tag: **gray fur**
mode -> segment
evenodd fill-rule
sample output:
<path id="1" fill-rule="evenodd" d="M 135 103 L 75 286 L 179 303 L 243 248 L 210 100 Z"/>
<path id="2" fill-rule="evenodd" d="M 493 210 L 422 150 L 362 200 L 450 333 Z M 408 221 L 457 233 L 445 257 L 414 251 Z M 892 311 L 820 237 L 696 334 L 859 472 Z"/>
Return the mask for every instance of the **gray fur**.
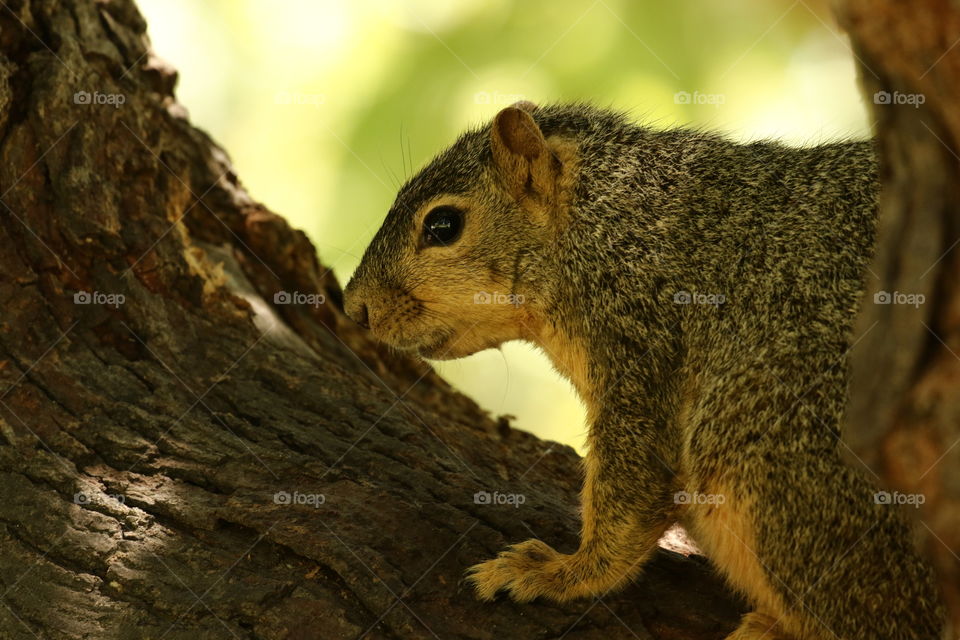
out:
<path id="1" fill-rule="evenodd" d="M 360 289 L 370 292 L 388 282 L 399 289 L 415 269 L 410 245 L 412 212 L 442 193 L 473 197 L 487 212 L 478 241 L 433 277 L 467 278 L 482 270 L 528 300 L 538 317 L 586 347 L 590 386 L 599 397 L 590 429 L 591 454 L 599 470 L 588 487 L 595 523 L 577 555 L 595 559 L 558 575 L 523 593 L 564 600 L 576 591 L 570 583 L 620 584 L 598 576 L 624 556 L 647 557 L 650 545 L 616 539 L 620 531 L 658 531 L 678 518 L 708 538 L 711 514 L 676 505 L 673 494 L 729 487 L 728 506 L 748 503 L 756 557 L 786 610 L 763 613 L 787 617 L 781 637 L 863 640 L 934 640 L 942 630 L 942 614 L 931 573 L 913 549 L 909 530 L 894 506 L 876 504 L 874 485 L 842 461 L 839 439 L 847 393 L 847 352 L 875 237 L 879 183 L 873 142 L 839 142 L 798 149 L 774 142 L 736 144 L 714 134 L 685 130 L 658 131 L 631 124 L 624 115 L 581 105 L 553 105 L 531 111 L 545 139 L 571 142 L 577 150 L 575 187 L 561 226 L 547 235 L 499 190 L 490 150 L 490 125 L 466 133 L 404 186 L 347 290 L 347 311 L 356 312 Z M 759 604 L 753 585 L 731 583 Z M 702 301 L 682 304 L 685 293 Z"/>

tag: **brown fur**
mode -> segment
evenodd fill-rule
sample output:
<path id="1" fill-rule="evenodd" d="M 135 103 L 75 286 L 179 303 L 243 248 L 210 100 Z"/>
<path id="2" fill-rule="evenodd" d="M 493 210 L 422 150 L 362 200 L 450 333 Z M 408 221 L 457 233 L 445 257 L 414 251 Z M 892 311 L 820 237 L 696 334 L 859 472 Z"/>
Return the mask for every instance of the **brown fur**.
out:
<path id="1" fill-rule="evenodd" d="M 754 638 L 750 634 L 760 630 L 769 638 L 794 638 L 780 631 L 778 635 L 769 630 L 775 622 L 778 629 L 789 626 L 788 611 L 782 599 L 770 583 L 772 576 L 768 569 L 763 567 L 756 551 L 756 535 L 753 524 L 755 517 L 749 500 L 737 496 L 732 485 L 708 484 L 698 491 L 709 496 L 723 496 L 724 503 L 716 505 L 692 505 L 680 518 L 690 533 L 701 545 L 704 552 L 727 579 L 731 586 L 739 591 L 746 597 L 758 612 L 764 612 L 773 618 L 770 622 L 761 624 L 758 617 L 746 618 L 732 638 Z M 695 487 L 689 487 L 689 494 L 699 490 Z"/>
<path id="2" fill-rule="evenodd" d="M 838 445 L 846 394 L 845 357 L 874 239 L 879 185 L 873 147 L 869 142 L 835 143 L 804 149 L 763 142 L 739 145 L 702 132 L 651 130 L 628 123 L 622 115 L 581 105 L 543 107 L 523 104 L 503 110 L 490 125 L 465 134 L 403 187 L 345 292 L 345 309 L 388 344 L 432 358 L 458 357 L 517 338 L 537 344 L 572 383 L 588 408 L 589 450 L 584 460 L 582 540 L 575 554 L 560 554 L 538 539 L 518 544 L 469 570 L 479 598 L 490 600 L 501 590 L 520 602 L 542 597 L 558 601 L 603 594 L 636 576 L 668 526 L 682 519 L 717 567 L 756 607 L 728 640 L 936 640 L 944 616 L 929 569 L 912 547 L 909 530 L 896 509 L 874 502 L 875 487 L 843 462 Z M 463 225 L 459 239 L 443 246 L 422 246 L 424 215 L 444 203 L 458 207 Z M 473 303 L 484 292 L 509 296 L 511 304 Z M 724 496 L 723 503 L 690 501 L 690 496 Z"/>
<path id="3" fill-rule="evenodd" d="M 587 421 L 591 423 L 598 404 L 599 398 L 590 382 L 589 369 L 589 361 L 586 349 L 584 345 L 552 327 L 540 324 L 536 330 L 529 327 L 532 323 L 524 325 L 528 332 L 524 338 L 538 345 L 551 361 L 556 371 L 562 376 L 571 382 L 587 409 L 588 414 Z"/>

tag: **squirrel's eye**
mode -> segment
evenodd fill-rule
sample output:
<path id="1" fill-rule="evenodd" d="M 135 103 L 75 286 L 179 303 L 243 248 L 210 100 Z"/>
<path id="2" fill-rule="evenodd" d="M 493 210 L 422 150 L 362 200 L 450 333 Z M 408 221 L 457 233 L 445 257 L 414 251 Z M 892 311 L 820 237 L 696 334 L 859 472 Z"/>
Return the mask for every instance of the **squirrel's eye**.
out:
<path id="1" fill-rule="evenodd" d="M 447 246 L 455 242 L 460 236 L 463 226 L 463 213 L 457 208 L 450 206 L 439 206 L 428 213 L 424 220 L 423 227 L 424 245 L 429 246 Z"/>

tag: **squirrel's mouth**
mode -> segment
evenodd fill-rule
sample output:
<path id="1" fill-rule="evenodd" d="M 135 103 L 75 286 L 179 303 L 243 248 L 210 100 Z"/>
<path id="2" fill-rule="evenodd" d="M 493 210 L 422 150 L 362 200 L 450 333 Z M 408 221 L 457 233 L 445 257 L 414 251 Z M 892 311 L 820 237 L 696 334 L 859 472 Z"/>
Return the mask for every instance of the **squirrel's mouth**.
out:
<path id="1" fill-rule="evenodd" d="M 449 359 L 457 356 L 448 354 L 451 350 L 451 343 L 454 336 L 451 332 L 445 331 L 426 332 L 424 336 L 419 336 L 415 339 L 391 340 L 385 341 L 397 350 L 410 353 L 414 353 L 423 358 L 438 360 Z"/>
<path id="2" fill-rule="evenodd" d="M 436 360 L 441 360 L 451 358 L 448 354 L 450 350 L 449 344 L 451 336 L 446 334 L 442 334 L 429 341 L 425 341 L 418 345 L 414 349 L 420 357 Z"/>

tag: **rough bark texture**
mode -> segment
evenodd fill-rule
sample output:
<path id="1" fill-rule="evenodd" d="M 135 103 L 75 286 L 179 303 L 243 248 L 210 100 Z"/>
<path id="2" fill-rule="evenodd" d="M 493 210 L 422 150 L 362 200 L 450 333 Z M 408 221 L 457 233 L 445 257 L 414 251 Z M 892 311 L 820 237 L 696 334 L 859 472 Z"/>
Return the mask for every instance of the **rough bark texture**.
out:
<path id="1" fill-rule="evenodd" d="M 319 262 L 307 238 L 245 194 L 221 149 L 188 123 L 173 97 L 175 74 L 147 52 L 144 22 L 131 1 L 15 0 L 0 7 L 0 546 L 0 637 L 7 638 L 561 638 L 721 638 L 742 610 L 702 560 L 662 549 L 641 580 L 620 594 L 565 606 L 478 603 L 459 582 L 464 568 L 499 551 L 505 544 L 537 536 L 566 551 L 577 545 L 579 462 L 575 453 L 490 419 L 473 402 L 453 391 L 425 366 L 381 351 L 340 313 L 340 286 Z M 524 495 L 520 506 L 476 503 L 477 491 Z M 280 293 L 325 297 L 323 304 L 274 304 Z"/>
<path id="2" fill-rule="evenodd" d="M 883 198 L 879 244 L 872 268 L 871 287 L 859 318 L 858 335 L 864 336 L 852 353 L 854 370 L 848 439 L 852 450 L 890 489 L 926 498 L 920 509 L 907 509 L 916 517 L 926 553 L 934 561 L 951 613 L 954 638 L 960 627 L 960 343 L 960 107 L 960 5 L 946 0 L 846 0 L 838 13 L 852 40 L 867 101 L 873 115 L 882 155 Z M 874 291 L 925 296 L 922 304 L 913 305 L 903 296 L 889 304 L 874 304 Z"/>
<path id="3" fill-rule="evenodd" d="M 341 314 L 339 287 L 304 236 L 245 194 L 221 149 L 188 123 L 172 95 L 176 74 L 147 52 L 144 22 L 130 1 L 16 0 L 0 6 L 0 600 L 1 638 L 355 638 L 722 638 L 742 610 L 702 560 L 663 549 L 638 583 L 603 600 L 565 605 L 478 604 L 460 582 L 463 569 L 514 542 L 537 536 L 567 551 L 577 543 L 579 463 L 573 451 L 512 429 L 506 420 L 492 420 L 423 365 L 383 352 Z M 876 105 L 885 172 L 884 227 L 874 271 L 881 289 L 927 295 L 918 313 L 900 305 L 865 305 L 855 363 L 850 448 L 893 487 L 927 496 L 919 513 L 957 620 L 960 534 L 960 393 L 958 262 L 958 189 L 960 18 L 947 1 L 847 0 L 839 10 L 861 61 L 868 96 L 879 90 L 924 94 L 924 105 Z M 523 505 L 477 504 L 477 491 L 523 495 Z M 323 304 L 275 304 L 281 293 L 325 296 Z"/>

